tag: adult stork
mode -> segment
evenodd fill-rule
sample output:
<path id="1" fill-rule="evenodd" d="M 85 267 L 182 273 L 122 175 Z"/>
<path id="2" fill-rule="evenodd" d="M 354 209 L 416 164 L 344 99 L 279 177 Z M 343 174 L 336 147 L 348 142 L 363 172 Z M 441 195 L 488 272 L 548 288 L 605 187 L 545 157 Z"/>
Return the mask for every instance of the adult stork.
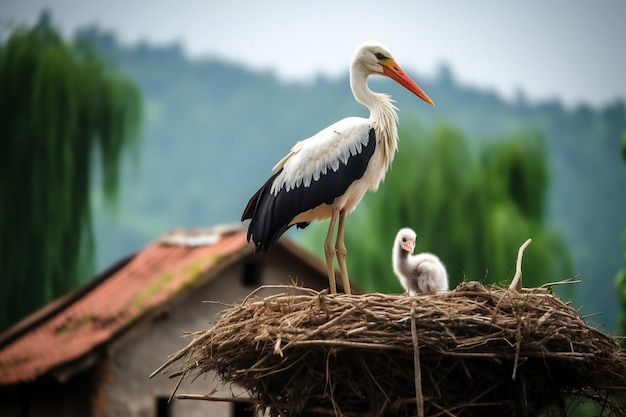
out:
<path id="1" fill-rule="evenodd" d="M 388 95 L 373 92 L 368 88 L 367 79 L 369 75 L 380 75 L 389 77 L 429 104 L 434 105 L 433 101 L 400 67 L 386 48 L 379 43 L 366 42 L 357 49 L 351 63 L 350 72 L 350 83 L 355 99 L 370 110 L 370 118 L 352 117 L 344 118 L 309 138 L 296 143 L 289 153 L 274 166 L 271 176 L 249 201 L 242 215 L 241 221 L 250 220 L 246 239 L 255 243 L 256 251 L 267 252 L 273 247 L 280 236 L 293 225 L 304 229 L 311 221 L 330 218 L 330 223 L 324 245 L 325 256 L 331 293 L 337 293 L 333 260 L 336 251 L 345 293 L 350 293 L 349 279 L 345 260 L 347 252 L 344 242 L 344 223 L 346 214 L 354 210 L 367 190 L 376 190 L 383 179 L 394 157 L 398 140 L 397 127 L 398 117 L 392 100 Z M 337 220 L 337 235 L 334 247 L 332 241 Z"/>
<path id="2" fill-rule="evenodd" d="M 393 269 L 401 284 L 410 296 L 414 296 L 418 293 L 430 293 L 434 294 L 448 291 L 448 279 L 447 272 L 444 265 L 436 255 L 427 252 L 412 255 L 415 247 L 416 234 L 411 228 L 403 228 L 397 233 L 392 251 L 392 259 Z"/>

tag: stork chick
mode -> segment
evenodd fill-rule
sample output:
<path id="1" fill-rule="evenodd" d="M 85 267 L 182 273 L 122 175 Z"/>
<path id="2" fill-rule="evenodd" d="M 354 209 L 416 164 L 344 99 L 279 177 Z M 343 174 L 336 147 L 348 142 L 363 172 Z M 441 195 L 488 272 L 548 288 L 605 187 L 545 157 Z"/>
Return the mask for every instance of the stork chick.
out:
<path id="1" fill-rule="evenodd" d="M 448 279 L 447 272 L 444 265 L 436 255 L 426 252 L 412 255 L 415 247 L 416 234 L 411 228 L 403 228 L 397 233 L 392 252 L 392 257 L 393 269 L 401 284 L 408 293 L 409 296 L 414 296 L 420 293 L 429 293 L 433 294 L 442 293 L 448 291 Z"/>

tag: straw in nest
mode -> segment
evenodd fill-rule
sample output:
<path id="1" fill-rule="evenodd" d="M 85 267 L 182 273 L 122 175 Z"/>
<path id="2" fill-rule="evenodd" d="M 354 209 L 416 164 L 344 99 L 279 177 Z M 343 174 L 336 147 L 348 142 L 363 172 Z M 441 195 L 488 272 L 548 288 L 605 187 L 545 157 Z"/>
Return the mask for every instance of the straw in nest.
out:
<path id="1" fill-rule="evenodd" d="M 626 399 L 626 354 L 615 338 L 587 325 L 578 312 L 545 289 L 517 290 L 488 287 L 475 282 L 466 282 L 446 294 L 413 296 L 376 294 L 359 295 L 331 294 L 290 286 L 285 293 L 264 298 L 251 297 L 223 311 L 214 328 L 192 334 L 192 343 L 174 355 L 152 375 L 167 368 L 173 376 L 192 379 L 213 370 L 224 384 L 238 384 L 249 392 L 251 401 L 274 416 L 407 416 L 418 415 L 441 416 L 533 416 L 550 409 L 563 415 L 569 413 L 564 399 L 572 396 L 595 400 L 619 416 L 626 415 L 610 394 Z M 178 395 L 183 399 L 200 397 Z"/>

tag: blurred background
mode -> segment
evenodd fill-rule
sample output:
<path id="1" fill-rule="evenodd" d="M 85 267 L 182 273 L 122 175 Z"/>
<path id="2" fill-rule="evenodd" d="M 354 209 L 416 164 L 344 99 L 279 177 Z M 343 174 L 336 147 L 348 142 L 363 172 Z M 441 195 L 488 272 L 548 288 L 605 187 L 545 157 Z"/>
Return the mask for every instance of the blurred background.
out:
<path id="1" fill-rule="evenodd" d="M 371 89 L 392 94 L 400 111 L 400 146 L 394 164 L 377 193 L 369 194 L 348 220 L 346 240 L 351 277 L 369 291 L 401 292 L 391 269 L 391 245 L 398 228 L 410 227 L 418 231 L 417 250 L 436 252 L 448 267 L 452 287 L 465 279 L 499 283 L 511 281 L 518 247 L 529 237 L 534 240 L 524 255 L 524 286 L 534 286 L 575 277 L 582 282 L 557 289 L 594 323 L 608 331 L 620 331 L 621 299 L 626 299 L 623 232 L 626 228 L 626 165 L 623 158 L 626 138 L 626 56 L 620 44 L 626 37 L 626 4 L 616 0 L 599 3 L 580 1 L 473 2 L 333 2 L 321 0 L 311 6 L 288 2 L 153 1 L 0 1 L 1 78 L 2 159 L 0 328 L 4 329 L 34 309 L 89 280 L 96 273 L 176 227 L 205 227 L 223 223 L 238 223 L 245 204 L 292 145 L 337 120 L 350 115 L 367 116 L 367 110 L 352 99 L 347 74 L 353 51 L 364 40 L 379 40 L 437 104 L 431 108 L 386 79 L 370 79 Z M 291 237 L 320 254 L 327 222 L 289 233 Z"/>

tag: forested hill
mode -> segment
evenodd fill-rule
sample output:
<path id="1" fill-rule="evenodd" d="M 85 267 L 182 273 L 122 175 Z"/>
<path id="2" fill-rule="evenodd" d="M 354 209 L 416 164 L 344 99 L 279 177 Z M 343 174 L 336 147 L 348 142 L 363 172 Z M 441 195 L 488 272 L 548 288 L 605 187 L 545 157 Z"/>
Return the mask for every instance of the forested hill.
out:
<path id="1" fill-rule="evenodd" d="M 131 252 L 174 227 L 202 227 L 224 222 L 237 222 L 248 198 L 269 174 L 272 167 L 295 143 L 342 117 L 353 115 L 367 116 L 367 110 L 353 100 L 349 87 L 348 74 L 338 79 L 319 78 L 309 83 L 283 83 L 271 73 L 254 72 L 236 64 L 210 58 L 192 61 L 185 57 L 180 47 L 120 46 L 113 35 L 90 29 L 82 32 L 90 37 L 98 49 L 139 85 L 144 95 L 146 113 L 143 140 L 136 167 L 132 168 L 132 157 L 124 171 L 119 206 L 113 215 L 99 206 L 95 216 L 97 227 L 98 269 Z M 537 104 L 527 102 L 521 92 L 515 102 L 506 101 L 493 92 L 458 85 L 449 69 L 443 67 L 436 79 L 425 79 L 418 74 L 411 74 L 437 104 L 434 108 L 426 105 L 393 83 L 383 79 L 370 80 L 370 88 L 391 93 L 400 109 L 401 124 L 420 122 L 425 129 L 442 120 L 454 126 L 476 142 L 487 138 L 494 139 L 532 128 L 540 130 L 548 140 L 551 175 L 549 202 L 549 220 L 566 238 L 575 266 L 583 283 L 577 288 L 586 312 L 602 311 L 606 316 L 593 319 L 614 330 L 618 304 L 612 280 L 623 262 L 624 249 L 620 239 L 621 230 L 626 230 L 626 165 L 620 158 L 620 137 L 626 133 L 626 107 L 622 101 L 599 109 L 582 105 L 573 109 L 564 108 L 557 100 Z"/>

